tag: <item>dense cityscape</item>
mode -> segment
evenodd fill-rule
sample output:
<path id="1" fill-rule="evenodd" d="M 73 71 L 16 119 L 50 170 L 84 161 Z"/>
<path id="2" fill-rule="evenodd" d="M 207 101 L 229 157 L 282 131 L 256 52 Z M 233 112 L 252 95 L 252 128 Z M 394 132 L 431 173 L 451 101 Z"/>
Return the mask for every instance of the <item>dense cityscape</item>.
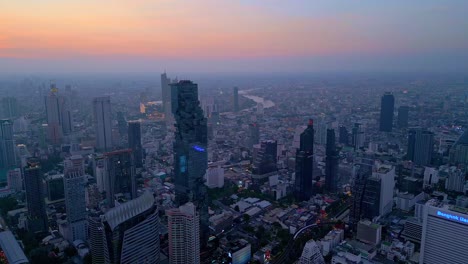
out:
<path id="1" fill-rule="evenodd" d="M 332 0 L 250 1 L 179 0 L 139 1 L 44 0 L 40 1 L 5 1 L 0 4 L 0 264 L 372 264 L 468 264 L 468 34 L 467 3 L 460 1 L 361 1 L 357 4 Z"/>

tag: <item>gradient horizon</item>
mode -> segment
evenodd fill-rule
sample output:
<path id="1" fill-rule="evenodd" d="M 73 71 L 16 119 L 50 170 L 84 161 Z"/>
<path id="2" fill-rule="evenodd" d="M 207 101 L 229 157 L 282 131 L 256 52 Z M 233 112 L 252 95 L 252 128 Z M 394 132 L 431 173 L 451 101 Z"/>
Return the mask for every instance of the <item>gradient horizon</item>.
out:
<path id="1" fill-rule="evenodd" d="M 468 70 L 468 18 L 465 12 L 468 8 L 468 1 L 457 0 L 449 1 L 426 0 L 404 1 L 361 1 L 354 3 L 330 0 L 240 0 L 236 1 L 196 0 L 124 0 L 102 1 L 80 0 L 23 0 L 0 3 L 0 72 L 112 72 L 167 71 L 220 72 L 237 72 L 350 71 L 410 71 L 462 72 Z"/>

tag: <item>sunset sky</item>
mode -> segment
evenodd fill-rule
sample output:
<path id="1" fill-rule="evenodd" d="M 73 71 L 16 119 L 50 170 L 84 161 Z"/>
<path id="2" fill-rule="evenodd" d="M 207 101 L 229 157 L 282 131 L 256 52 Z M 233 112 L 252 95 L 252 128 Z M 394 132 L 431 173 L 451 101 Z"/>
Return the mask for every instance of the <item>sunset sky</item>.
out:
<path id="1" fill-rule="evenodd" d="M 413 1 L 393 0 L 344 1 L 324 0 L 53 0 L 0 0 L 0 71 L 9 72 L 72 71 L 126 72 L 171 70 L 200 72 L 297 71 L 468 71 L 468 0 L 417 0 Z"/>

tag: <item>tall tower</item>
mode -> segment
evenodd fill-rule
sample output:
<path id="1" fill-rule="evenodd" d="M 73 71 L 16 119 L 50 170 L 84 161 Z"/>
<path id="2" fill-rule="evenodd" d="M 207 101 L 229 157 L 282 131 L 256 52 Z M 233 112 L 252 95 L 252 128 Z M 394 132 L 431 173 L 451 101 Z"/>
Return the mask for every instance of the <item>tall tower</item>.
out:
<path id="1" fill-rule="evenodd" d="M 2 111 L 2 118 L 13 119 L 17 117 L 18 117 L 18 108 L 17 99 L 14 97 L 5 97 L 4 99 L 3 97 L 1 101 L 2 105 L 1 109 Z"/>
<path id="2" fill-rule="evenodd" d="M 434 134 L 426 130 L 421 129 L 413 129 L 409 131 L 408 139 L 408 143 L 407 158 L 412 161 L 421 166 L 425 166 L 430 164 L 432 158 L 434 139 Z"/>
<path id="3" fill-rule="evenodd" d="M 68 240 L 73 242 L 78 239 L 85 241 L 87 238 L 87 224 L 86 217 L 87 219 L 85 192 L 85 177 L 83 159 L 81 156 L 77 155 L 71 157 L 64 162 L 64 179 L 65 201 L 67 215 L 67 219 L 69 227 L 69 235 Z"/>
<path id="4" fill-rule="evenodd" d="M 0 168 L 5 168 L 3 169 L 14 167 L 16 164 L 15 145 L 13 135 L 13 124 L 11 120 L 0 120 Z"/>
<path id="5" fill-rule="evenodd" d="M 110 152 L 104 154 L 104 180 L 106 196 L 110 209 L 115 206 L 115 194 L 121 193 L 128 199 L 136 199 L 136 183 L 134 161 L 133 154 L 131 149 L 125 149 L 116 151 Z"/>
<path id="6" fill-rule="evenodd" d="M 234 112 L 238 112 L 239 110 L 238 93 L 238 87 L 234 87 L 233 90 L 233 108 Z"/>
<path id="7" fill-rule="evenodd" d="M 336 150 L 335 139 L 335 134 L 334 129 L 327 129 L 326 156 L 325 179 L 325 185 L 328 192 L 333 193 L 337 192 L 337 185 L 338 165 L 339 159 L 338 154 Z"/>
<path id="8" fill-rule="evenodd" d="M 194 204 L 189 202 L 188 204 L 182 205 L 178 208 L 171 209 L 166 211 L 168 218 L 169 253 L 170 264 L 183 264 L 187 263 L 196 264 L 200 264 L 200 239 L 199 216 Z"/>
<path id="9" fill-rule="evenodd" d="M 392 130 L 393 123 L 394 107 L 394 97 L 392 93 L 388 92 L 387 92 L 382 96 L 381 101 L 380 123 L 380 131 L 387 132 L 391 132 Z"/>
<path id="10" fill-rule="evenodd" d="M 62 115 L 63 99 L 58 94 L 58 90 L 55 85 L 56 84 L 51 84 L 51 88 L 49 94 L 45 98 L 45 105 L 47 121 L 47 137 L 48 141 L 52 144 L 60 144 L 63 136 L 62 119 Z"/>
<path id="11" fill-rule="evenodd" d="M 207 121 L 203 114 L 198 98 L 198 85 L 190 81 L 179 81 L 181 82 L 171 84 L 172 97 L 172 108 L 176 123 L 176 128 L 174 146 L 174 165 L 175 183 L 176 199 L 178 206 L 190 201 L 194 203 L 199 213 L 201 221 L 201 234 L 202 246 L 207 242 L 209 232 L 208 199 L 204 178 L 207 168 L 208 159 L 207 154 Z"/>
<path id="12" fill-rule="evenodd" d="M 26 198 L 28 213 L 28 231 L 31 232 L 46 231 L 48 226 L 48 221 L 46 212 L 46 208 L 44 198 L 43 179 L 40 166 L 38 160 L 34 159 L 27 160 L 27 165 L 24 169 L 24 179 L 26 194 Z"/>
<path id="13" fill-rule="evenodd" d="M 250 125 L 249 123 L 249 139 L 248 137 L 249 144 L 248 144 L 250 149 L 254 148 L 253 147 L 253 145 L 258 144 L 260 141 L 260 131 L 259 124 L 255 123 L 251 123 Z"/>
<path id="14" fill-rule="evenodd" d="M 399 128 L 404 128 L 408 127 L 409 109 L 409 107 L 407 106 L 400 106 L 398 109 L 398 121 L 397 123 Z"/>
<path id="15" fill-rule="evenodd" d="M 119 263 L 123 264 L 140 263 L 151 263 L 160 264 L 160 240 L 159 242 L 160 227 L 157 207 L 155 201 L 153 194 L 146 192 L 137 198 L 127 202 L 106 212 L 102 218 L 102 227 L 104 234 L 104 249 L 105 263 Z"/>
<path id="16" fill-rule="evenodd" d="M 164 74 L 161 74 L 161 87 L 162 101 L 164 113 L 166 122 L 172 120 L 172 116 L 171 97 L 171 88 L 170 86 L 171 80 L 168 78 L 166 73 L 162 73 Z"/>
<path id="17" fill-rule="evenodd" d="M 296 155 L 295 188 L 295 197 L 297 201 L 302 201 L 309 200 L 313 192 L 312 182 L 313 178 L 313 158 L 314 138 L 314 134 L 313 121 L 314 120 L 310 119 L 307 127 L 304 131 L 300 136 L 300 147 L 297 151 Z"/>
<path id="18" fill-rule="evenodd" d="M 140 122 L 138 121 L 131 121 L 129 122 L 128 123 L 128 146 L 131 150 L 132 149 L 135 161 L 134 163 L 136 168 L 141 168 L 143 164 L 142 165 L 143 155 L 143 151 L 141 141 L 141 129 Z"/>
<path id="19" fill-rule="evenodd" d="M 112 131 L 111 108 L 110 99 L 109 95 L 104 97 L 98 97 L 93 99 L 94 123 L 96 131 L 96 147 L 98 150 L 107 151 L 111 150 L 113 145 L 112 142 Z"/>

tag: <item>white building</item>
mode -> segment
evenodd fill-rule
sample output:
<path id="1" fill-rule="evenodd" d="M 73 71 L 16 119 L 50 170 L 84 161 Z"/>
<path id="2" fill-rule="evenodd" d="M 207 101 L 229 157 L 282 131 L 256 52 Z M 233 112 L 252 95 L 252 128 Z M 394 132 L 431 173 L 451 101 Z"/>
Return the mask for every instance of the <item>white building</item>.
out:
<path id="1" fill-rule="evenodd" d="M 423 186 L 425 187 L 427 186 L 431 186 L 438 183 L 439 179 L 439 174 L 437 169 L 435 168 L 429 167 L 425 167 L 424 174 Z"/>
<path id="2" fill-rule="evenodd" d="M 358 223 L 357 228 L 357 239 L 363 242 L 374 245 L 378 245 L 380 243 L 382 236 L 382 226 L 378 224 L 370 222 L 369 220 L 362 220 Z"/>
<path id="3" fill-rule="evenodd" d="M 169 254 L 170 264 L 184 264 L 188 263 L 195 264 L 200 264 L 200 226 L 199 215 L 194 204 L 190 202 L 186 204 L 174 209 L 167 210 L 166 213 L 168 217 Z"/>
<path id="4" fill-rule="evenodd" d="M 332 230 L 322 239 L 321 239 L 319 243 L 320 243 L 323 256 L 325 256 L 329 254 L 344 238 L 344 230 L 340 229 L 334 229 L 336 230 Z"/>
<path id="5" fill-rule="evenodd" d="M 325 264 L 324 258 L 323 257 L 320 251 L 320 249 L 316 242 L 313 240 L 309 240 L 304 247 L 303 251 L 298 263 L 301 264 Z"/>
<path id="6" fill-rule="evenodd" d="M 459 192 L 464 192 L 465 178 L 465 173 L 459 169 L 456 169 L 456 167 L 450 167 L 449 170 L 448 179 L 444 182 L 446 182 L 446 189 L 449 190 Z"/>
<path id="7" fill-rule="evenodd" d="M 112 147 L 112 130 L 111 107 L 110 99 L 109 95 L 104 97 L 98 97 L 93 99 L 94 123 L 96 131 L 96 148 L 100 150 L 110 150 Z"/>
<path id="8" fill-rule="evenodd" d="M 454 263 L 467 263 L 466 253 L 468 242 L 468 210 L 460 210 L 454 211 L 454 207 L 435 201 L 429 201 L 426 205 L 426 209 L 424 214 L 420 256 L 419 262 L 427 264 Z"/>
<path id="9" fill-rule="evenodd" d="M 208 188 L 222 188 L 224 185 L 224 168 L 223 168 L 219 166 L 215 167 L 209 167 L 206 172 L 206 176 L 205 174 L 206 179 L 205 186 L 206 184 Z"/>
<path id="10" fill-rule="evenodd" d="M 391 212 L 393 206 L 393 202 L 395 183 L 395 167 L 388 165 L 380 165 L 373 173 L 372 177 L 380 179 L 380 195 L 379 214 L 381 216 Z"/>

